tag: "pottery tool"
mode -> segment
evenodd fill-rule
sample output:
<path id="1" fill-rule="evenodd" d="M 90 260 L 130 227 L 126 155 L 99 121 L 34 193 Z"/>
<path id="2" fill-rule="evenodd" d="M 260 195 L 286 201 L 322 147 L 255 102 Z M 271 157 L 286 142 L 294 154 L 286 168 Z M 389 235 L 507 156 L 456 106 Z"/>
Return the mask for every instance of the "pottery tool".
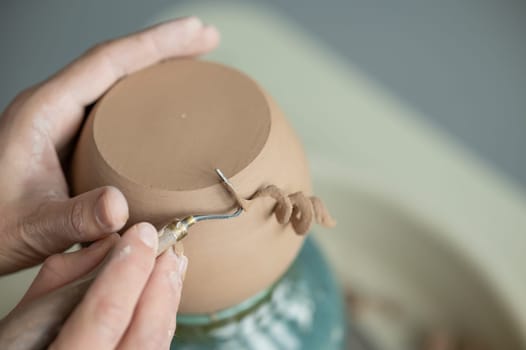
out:
<path id="1" fill-rule="evenodd" d="M 242 201 L 229 180 L 222 172 L 220 169 L 216 168 L 215 171 L 231 195 L 235 198 L 239 208 L 232 213 L 226 214 L 191 215 L 179 220 L 180 219 L 175 219 L 165 226 L 159 231 L 159 241 L 157 254 L 159 255 L 182 239 L 187 236 L 189 228 L 198 222 L 210 220 L 219 220 L 230 219 L 238 216 L 242 213 L 244 209 Z"/>
<path id="2" fill-rule="evenodd" d="M 97 268 L 86 276 L 63 287 L 49 293 L 20 307 L 14 312 L 8 315 L 0 324 L 0 349 L 33 350 L 46 349 L 56 337 L 62 326 L 74 309 L 80 302 L 91 284 L 108 259 L 106 258 Z M 199 222 L 210 220 L 221 220 L 235 218 L 244 211 L 241 206 L 232 213 L 223 214 L 191 215 L 179 220 L 175 219 L 159 230 L 159 243 L 157 252 L 158 256 L 188 235 L 189 228 Z M 231 194 L 235 192 L 233 186 L 219 169 L 214 169 Z M 235 194 L 236 202 L 240 198 Z"/>
<path id="3" fill-rule="evenodd" d="M 158 256 L 166 250 L 187 236 L 189 228 L 200 221 L 230 219 L 238 216 L 243 212 L 243 208 L 240 207 L 234 212 L 230 214 L 217 214 L 188 216 L 180 220 L 174 220 L 160 230 L 159 235 Z"/>

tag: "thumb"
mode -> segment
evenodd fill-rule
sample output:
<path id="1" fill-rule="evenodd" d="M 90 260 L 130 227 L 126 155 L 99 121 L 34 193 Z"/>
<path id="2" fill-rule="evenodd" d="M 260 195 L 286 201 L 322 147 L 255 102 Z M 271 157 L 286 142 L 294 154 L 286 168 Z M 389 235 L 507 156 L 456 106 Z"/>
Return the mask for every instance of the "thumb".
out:
<path id="1" fill-rule="evenodd" d="M 22 239 L 29 247 L 38 262 L 50 255 L 61 252 L 75 243 L 97 240 L 111 232 L 117 231 L 124 226 L 128 218 L 128 206 L 125 197 L 117 188 L 108 186 L 96 189 L 63 201 L 50 201 L 41 205 L 38 210 L 30 215 L 21 225 L 21 232 Z"/>

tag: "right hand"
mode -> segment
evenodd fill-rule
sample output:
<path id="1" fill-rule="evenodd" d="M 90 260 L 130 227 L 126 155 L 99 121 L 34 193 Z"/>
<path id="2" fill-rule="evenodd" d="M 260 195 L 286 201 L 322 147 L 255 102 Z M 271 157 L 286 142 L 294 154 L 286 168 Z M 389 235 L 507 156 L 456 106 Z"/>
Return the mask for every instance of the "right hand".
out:
<path id="1" fill-rule="evenodd" d="M 113 349 L 168 349 L 174 334 L 176 325 L 176 314 L 180 300 L 182 285 L 188 261 L 184 255 L 177 255 L 171 247 L 155 261 L 158 243 L 157 232 L 151 224 L 142 223 L 133 226 L 120 238 L 116 233 L 76 252 L 57 255 L 48 258 L 31 286 L 17 307 L 21 307 L 47 293 L 76 280 L 87 273 L 100 263 L 111 249 L 111 256 L 91 286 L 81 302 L 67 320 L 57 337 L 51 345 L 50 349 L 108 350 Z"/>

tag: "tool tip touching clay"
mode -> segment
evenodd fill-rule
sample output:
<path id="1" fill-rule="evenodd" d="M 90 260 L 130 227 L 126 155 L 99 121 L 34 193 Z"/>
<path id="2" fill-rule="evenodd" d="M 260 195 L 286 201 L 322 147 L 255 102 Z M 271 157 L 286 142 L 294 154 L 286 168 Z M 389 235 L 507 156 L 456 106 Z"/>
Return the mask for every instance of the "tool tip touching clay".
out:
<path id="1" fill-rule="evenodd" d="M 158 234 L 159 238 L 158 255 L 162 254 L 163 252 L 183 239 L 188 235 L 189 228 L 201 221 L 231 219 L 237 217 L 243 212 L 243 208 L 240 207 L 232 213 L 220 214 L 191 215 L 181 219 L 175 219 L 161 229 Z M 228 184 L 231 189 L 229 192 L 236 196 L 237 194 L 230 183 L 230 182 L 219 169 L 215 169 L 221 180 L 224 184 Z"/>

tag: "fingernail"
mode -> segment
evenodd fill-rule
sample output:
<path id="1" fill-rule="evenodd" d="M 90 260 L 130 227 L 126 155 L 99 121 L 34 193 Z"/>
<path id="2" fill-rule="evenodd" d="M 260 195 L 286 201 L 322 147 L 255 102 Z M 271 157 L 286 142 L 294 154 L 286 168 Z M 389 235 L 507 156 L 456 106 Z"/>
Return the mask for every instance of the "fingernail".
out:
<path id="1" fill-rule="evenodd" d="M 128 208 L 126 200 L 122 193 L 115 188 L 111 187 L 107 187 L 102 192 L 95 204 L 94 211 L 96 220 L 100 228 L 111 232 L 120 229 L 126 222 L 128 218 Z"/>
<path id="2" fill-rule="evenodd" d="M 155 250 L 158 243 L 158 238 L 157 233 L 153 226 L 151 224 L 145 223 L 141 223 L 136 226 L 138 231 L 139 237 L 144 244 L 149 247 Z"/>
<path id="3" fill-rule="evenodd" d="M 94 212 L 95 210 L 95 218 L 99 226 L 103 229 L 107 229 L 111 227 L 112 225 L 111 219 L 108 215 L 106 208 L 105 201 L 105 196 L 103 193 L 97 200 L 96 202 Z"/>
<path id="4" fill-rule="evenodd" d="M 193 16 L 185 19 L 185 26 L 187 30 L 192 32 L 195 31 L 203 26 L 203 22 L 197 17 Z"/>
<path id="5" fill-rule="evenodd" d="M 170 271 L 169 276 L 175 288 L 179 288 L 182 284 L 185 278 L 188 262 L 187 256 L 177 254 L 171 246 L 167 252 L 176 263 L 176 270 Z"/>

